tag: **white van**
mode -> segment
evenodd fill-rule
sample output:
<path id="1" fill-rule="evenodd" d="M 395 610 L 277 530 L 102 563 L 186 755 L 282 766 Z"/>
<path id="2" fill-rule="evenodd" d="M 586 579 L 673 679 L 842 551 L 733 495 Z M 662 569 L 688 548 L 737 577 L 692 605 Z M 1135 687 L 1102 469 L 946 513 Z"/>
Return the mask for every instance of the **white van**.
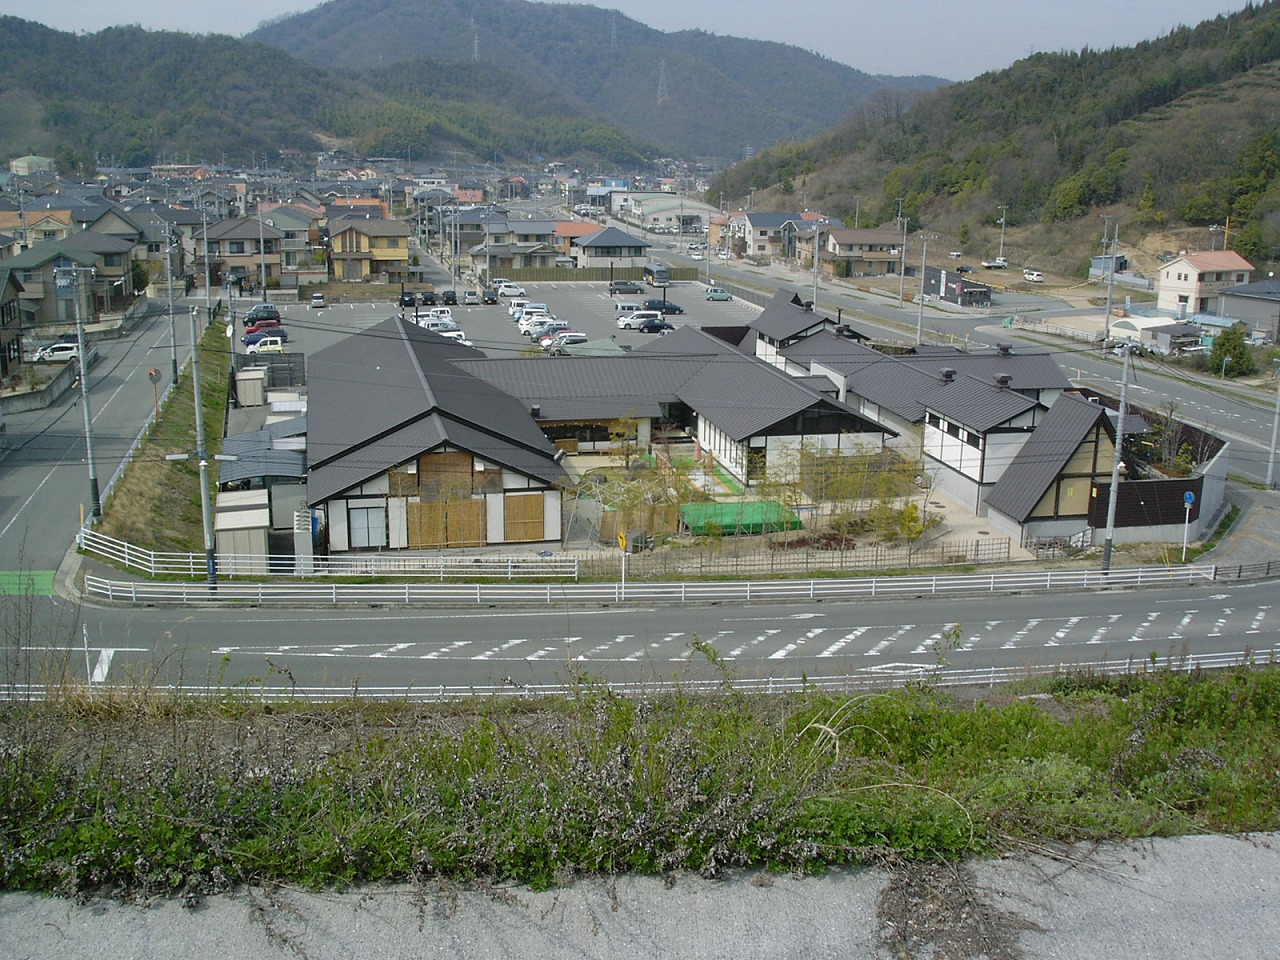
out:
<path id="1" fill-rule="evenodd" d="M 434 332 L 439 333 L 458 330 L 457 324 L 451 318 L 445 317 L 426 317 L 419 320 L 419 325 L 425 329 Z"/>
<path id="2" fill-rule="evenodd" d="M 508 304 L 508 314 L 514 316 L 518 310 L 526 306 L 530 301 L 526 298 L 512 298 Z"/>
<path id="3" fill-rule="evenodd" d="M 617 301 L 615 304 L 615 314 L 619 316 L 627 315 L 643 310 L 643 305 L 639 303 L 631 301 Z"/>

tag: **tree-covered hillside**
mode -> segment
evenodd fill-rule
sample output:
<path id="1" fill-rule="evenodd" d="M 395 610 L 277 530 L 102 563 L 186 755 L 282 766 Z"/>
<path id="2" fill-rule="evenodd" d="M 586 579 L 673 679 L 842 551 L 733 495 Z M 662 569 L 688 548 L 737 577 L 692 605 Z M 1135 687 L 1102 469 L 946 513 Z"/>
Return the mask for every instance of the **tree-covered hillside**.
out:
<path id="1" fill-rule="evenodd" d="M 395 70 L 369 71 L 364 77 L 345 69 L 317 67 L 260 44 L 228 38 L 115 27 L 88 36 L 61 32 L 10 16 L 0 18 L 0 153 L 11 156 L 32 153 L 52 155 L 68 173 L 95 165 L 141 166 L 163 156 L 214 162 L 246 162 L 259 154 L 276 155 L 283 147 L 312 152 L 333 141 L 346 142 L 356 153 L 440 158 L 456 152 L 485 159 L 527 159 L 531 149 L 630 165 L 641 157 L 641 148 L 630 136 L 580 103 L 503 71 L 417 61 Z"/>
<path id="2" fill-rule="evenodd" d="M 270 22 L 248 36 L 314 63 L 362 71 L 381 69 L 423 56 L 504 71 L 533 85 L 575 99 L 643 140 L 684 155 L 740 156 L 744 148 L 818 135 L 876 92 L 891 88 L 930 90 L 944 82 L 934 78 L 892 78 L 873 76 L 791 46 L 694 31 L 662 33 L 617 13 L 586 5 L 531 3 L 520 0 L 435 0 L 427 6 L 416 0 L 343 0 Z"/>
<path id="3" fill-rule="evenodd" d="M 804 187 L 826 210 L 849 217 L 855 196 L 872 220 L 892 220 L 900 197 L 906 212 L 918 221 L 963 220 L 992 223 L 1006 205 L 1010 223 L 1071 220 L 1099 207 L 1124 203 L 1141 222 L 1233 223 L 1237 249 L 1257 255 L 1280 243 L 1280 184 L 1280 5 L 1272 0 L 1130 48 L 1034 55 L 1006 69 L 925 96 L 912 105 L 888 96 L 873 100 L 839 126 L 814 141 L 767 151 L 728 172 L 713 189 L 739 198 L 751 190 L 784 192 Z"/>

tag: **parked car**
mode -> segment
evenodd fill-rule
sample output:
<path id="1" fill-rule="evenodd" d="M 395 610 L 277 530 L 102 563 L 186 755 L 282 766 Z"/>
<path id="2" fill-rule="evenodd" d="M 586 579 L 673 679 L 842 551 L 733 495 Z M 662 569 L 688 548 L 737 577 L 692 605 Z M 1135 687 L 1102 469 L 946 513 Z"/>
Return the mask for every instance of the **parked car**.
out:
<path id="1" fill-rule="evenodd" d="M 276 319 L 259 319 L 245 329 L 245 334 L 249 335 L 270 330 L 274 330 L 283 329 L 280 320 Z"/>
<path id="2" fill-rule="evenodd" d="M 417 302 L 417 295 L 411 291 L 407 291 L 400 294 L 399 299 L 399 306 L 402 308 L 414 308 Z"/>
<path id="3" fill-rule="evenodd" d="M 506 278 L 494 278 L 490 283 L 489 287 L 496 291 L 498 288 L 505 284 L 510 284 L 513 282 Z"/>
<path id="4" fill-rule="evenodd" d="M 468 290 L 464 292 L 462 304 L 469 306 L 480 305 L 480 296 L 475 290 Z"/>
<path id="5" fill-rule="evenodd" d="M 314 293 L 311 297 L 309 306 L 313 309 L 326 308 L 327 304 L 323 293 Z"/>
<path id="6" fill-rule="evenodd" d="M 680 315 L 684 313 L 683 308 L 672 301 L 659 299 L 651 299 L 644 301 L 643 306 L 644 310 L 655 310 L 665 315 Z"/>
<path id="7" fill-rule="evenodd" d="M 698 250 L 703 250 L 707 249 L 708 245 L 705 241 L 692 241 L 687 243 L 687 249 L 691 251 Z"/>
<path id="8" fill-rule="evenodd" d="M 458 326 L 451 318 L 443 316 L 427 316 L 419 319 L 418 324 L 422 327 L 432 332 L 439 333 L 458 330 Z"/>
<path id="9" fill-rule="evenodd" d="M 251 307 L 244 315 L 243 320 L 244 326 L 249 327 L 259 320 L 266 319 L 272 319 L 279 320 L 281 317 L 280 311 L 276 305 L 269 303 L 258 303 Z"/>
<path id="10" fill-rule="evenodd" d="M 433 291 L 424 291 L 420 293 L 419 297 L 421 305 L 426 306 L 435 306 L 438 301 L 437 294 Z"/>
<path id="11" fill-rule="evenodd" d="M 561 347 L 579 344 L 587 342 L 589 338 L 584 334 L 576 330 L 564 329 L 543 336 L 539 342 L 543 350 L 548 352 Z"/>
<path id="12" fill-rule="evenodd" d="M 705 299 L 708 301 L 731 301 L 733 297 L 726 289 L 719 287 L 709 287 L 706 292 Z"/>
<path id="13" fill-rule="evenodd" d="M 252 355 L 267 353 L 284 353 L 284 338 L 277 336 L 264 336 L 252 343 L 246 346 L 246 353 Z"/>
<path id="14" fill-rule="evenodd" d="M 960 274 L 971 273 L 977 272 L 972 267 L 965 265 L 960 265 L 955 268 L 955 272 Z"/>
<path id="15" fill-rule="evenodd" d="M 441 303 L 445 305 L 458 305 L 458 299 L 456 290 L 448 289 L 441 294 Z"/>
<path id="16" fill-rule="evenodd" d="M 623 280 L 625 281 L 614 281 L 609 285 L 609 295 L 626 294 L 638 294 L 644 292 L 644 288 L 639 282 Z"/>
<path id="17" fill-rule="evenodd" d="M 527 293 L 524 287 L 513 283 L 504 283 L 496 288 L 498 296 L 503 297 L 526 297 Z"/>
<path id="18" fill-rule="evenodd" d="M 700 249 L 695 251 L 691 251 L 689 255 L 690 259 L 694 261 L 701 261 L 705 260 L 705 255 Z"/>
<path id="19" fill-rule="evenodd" d="M 569 322 L 555 318 L 548 318 L 534 323 L 527 328 L 526 333 L 533 342 L 540 342 L 543 337 L 569 329 Z"/>
<path id="20" fill-rule="evenodd" d="M 1041 272 L 1029 269 L 1024 269 L 1023 274 L 1024 280 L 1028 282 L 1040 283 L 1044 281 L 1044 277 Z"/>
<path id="21" fill-rule="evenodd" d="M 657 319 L 647 319 L 640 323 L 637 331 L 644 334 L 664 334 L 675 329 L 674 325 L 664 319 L 659 318 Z"/>
<path id="22" fill-rule="evenodd" d="M 727 261 L 731 259 L 731 253 L 727 250 L 720 250 L 717 255 L 720 260 Z"/>
<path id="23" fill-rule="evenodd" d="M 247 333 L 241 337 L 241 342 L 247 346 L 252 346 L 260 343 L 263 339 L 270 338 L 279 339 L 282 343 L 288 341 L 288 335 L 286 330 L 282 327 L 276 327 L 274 328 L 269 328 L 254 332 Z"/>
<path id="24" fill-rule="evenodd" d="M 482 304 L 491 305 L 498 303 L 498 295 L 495 289 L 491 288 L 484 288 L 480 295 Z"/>
<path id="25" fill-rule="evenodd" d="M 662 320 L 663 316 L 660 312 L 649 310 L 639 310 L 619 315 L 617 322 L 617 328 L 628 330 L 635 329 L 652 320 Z"/>
<path id="26" fill-rule="evenodd" d="M 73 338 L 63 338 L 38 348 L 32 356 L 32 362 L 43 363 L 66 362 L 79 359 L 80 353 L 78 341 Z M 98 352 L 96 346 L 86 340 L 85 350 L 87 361 L 86 366 L 92 365 L 98 358 Z"/>

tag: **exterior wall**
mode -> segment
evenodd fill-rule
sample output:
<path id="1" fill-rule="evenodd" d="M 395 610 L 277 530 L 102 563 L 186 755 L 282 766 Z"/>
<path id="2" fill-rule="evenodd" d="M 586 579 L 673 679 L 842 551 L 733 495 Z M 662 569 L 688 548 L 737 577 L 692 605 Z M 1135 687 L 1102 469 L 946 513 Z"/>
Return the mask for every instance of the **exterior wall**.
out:
<path id="1" fill-rule="evenodd" d="M 1157 309 L 1172 311 L 1176 314 L 1211 313 L 1217 312 L 1219 295 L 1223 289 L 1249 282 L 1250 270 L 1244 268 L 1223 270 L 1199 270 L 1192 264 L 1181 259 L 1170 262 L 1161 269 L 1157 297 Z"/>

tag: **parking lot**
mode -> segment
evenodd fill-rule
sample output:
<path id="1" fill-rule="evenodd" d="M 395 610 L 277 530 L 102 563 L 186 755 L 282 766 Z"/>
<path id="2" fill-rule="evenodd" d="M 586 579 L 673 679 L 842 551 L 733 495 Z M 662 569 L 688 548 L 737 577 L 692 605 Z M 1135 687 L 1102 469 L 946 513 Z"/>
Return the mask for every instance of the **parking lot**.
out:
<path id="1" fill-rule="evenodd" d="M 654 336 L 617 328 L 614 304 L 619 301 L 639 302 L 662 297 L 662 291 L 647 287 L 641 294 L 609 296 L 607 281 L 583 282 L 524 283 L 530 301 L 546 303 L 552 313 L 593 340 L 610 339 L 626 349 L 650 342 Z M 283 323 L 290 334 L 286 350 L 310 355 L 380 321 L 399 314 L 398 288 L 389 288 L 386 301 L 355 303 L 334 303 L 323 309 L 312 309 L 305 303 L 279 304 Z M 517 356 L 531 348 L 530 340 L 520 334 L 507 311 L 508 303 L 505 299 L 493 306 L 451 306 L 452 318 L 476 347 L 492 357 Z M 706 285 L 699 282 L 674 282 L 667 290 L 667 299 L 681 306 L 685 313 L 666 317 L 675 326 L 722 326 L 748 323 L 758 315 L 760 308 L 735 298 L 728 302 L 709 302 L 705 300 Z M 241 315 L 254 301 L 238 300 L 234 345 L 237 352 L 245 352 L 240 340 L 244 330 Z"/>
<path id="2" fill-rule="evenodd" d="M 606 281 L 585 282 L 523 283 L 530 301 L 547 304 L 552 313 L 592 339 L 611 339 L 623 347 L 638 346 L 653 339 L 652 335 L 618 329 L 614 304 L 619 301 L 641 302 L 652 298 L 661 299 L 662 291 L 648 288 L 642 294 L 609 296 Z M 494 306 L 452 307 L 453 319 L 478 349 L 493 357 L 518 355 L 530 347 L 530 341 L 519 333 L 509 314 L 505 300 Z M 760 309 L 742 301 L 710 302 L 705 300 L 706 287 L 702 282 L 673 283 L 667 290 L 667 299 L 681 306 L 685 313 L 666 317 L 674 326 L 729 325 L 746 323 L 758 315 Z"/>

